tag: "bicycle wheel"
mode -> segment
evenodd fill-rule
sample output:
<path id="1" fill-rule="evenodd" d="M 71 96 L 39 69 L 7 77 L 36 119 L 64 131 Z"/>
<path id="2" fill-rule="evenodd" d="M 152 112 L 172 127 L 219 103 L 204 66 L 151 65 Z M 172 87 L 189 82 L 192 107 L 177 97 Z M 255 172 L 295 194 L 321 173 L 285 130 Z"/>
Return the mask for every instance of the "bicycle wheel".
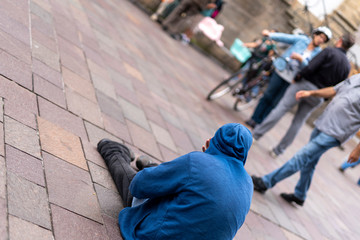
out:
<path id="1" fill-rule="evenodd" d="M 237 72 L 231 76 L 227 79 L 223 81 L 212 90 L 210 92 L 207 96 L 206 100 L 210 101 L 223 96 L 228 93 L 241 82 L 242 78 L 239 79 L 237 76 L 239 73 L 240 72 Z"/>

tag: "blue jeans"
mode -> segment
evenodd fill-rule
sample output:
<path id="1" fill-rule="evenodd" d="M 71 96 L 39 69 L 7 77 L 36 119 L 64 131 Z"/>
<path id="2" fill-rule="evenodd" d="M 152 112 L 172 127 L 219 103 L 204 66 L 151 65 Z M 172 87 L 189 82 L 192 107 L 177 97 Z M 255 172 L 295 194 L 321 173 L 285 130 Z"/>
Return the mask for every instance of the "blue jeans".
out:
<path id="1" fill-rule="evenodd" d="M 270 78 L 268 87 L 267 88 L 263 96 L 260 100 L 251 118 L 258 124 L 260 124 L 267 116 L 271 111 L 278 103 L 283 96 L 286 90 L 289 85 L 289 83 L 281 78 L 276 72 L 273 72 Z"/>
<path id="2" fill-rule="evenodd" d="M 305 200 L 307 192 L 310 186 L 313 174 L 316 166 L 322 154 L 326 152 L 329 149 L 335 146 L 339 146 L 340 142 L 335 138 L 324 133 L 315 128 L 312 133 L 309 142 L 301 149 L 288 161 L 281 167 L 270 173 L 262 177 L 264 184 L 269 188 L 273 187 L 275 184 L 297 172 L 300 171 L 300 178 L 295 188 L 294 195 L 301 200 Z"/>

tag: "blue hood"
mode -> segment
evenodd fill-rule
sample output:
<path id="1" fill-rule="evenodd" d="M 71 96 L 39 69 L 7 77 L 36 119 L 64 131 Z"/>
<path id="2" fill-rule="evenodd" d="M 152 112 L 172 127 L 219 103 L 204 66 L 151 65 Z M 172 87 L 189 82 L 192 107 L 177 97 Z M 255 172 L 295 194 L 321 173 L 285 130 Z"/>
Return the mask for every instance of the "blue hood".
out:
<path id="1" fill-rule="evenodd" d="M 252 135 L 249 129 L 242 125 L 237 123 L 230 123 L 224 125 L 217 130 L 213 138 L 211 139 L 209 147 L 206 151 L 206 153 L 214 155 L 223 155 L 235 158 L 240 161 L 245 165 L 246 159 L 250 148 L 252 143 Z"/>

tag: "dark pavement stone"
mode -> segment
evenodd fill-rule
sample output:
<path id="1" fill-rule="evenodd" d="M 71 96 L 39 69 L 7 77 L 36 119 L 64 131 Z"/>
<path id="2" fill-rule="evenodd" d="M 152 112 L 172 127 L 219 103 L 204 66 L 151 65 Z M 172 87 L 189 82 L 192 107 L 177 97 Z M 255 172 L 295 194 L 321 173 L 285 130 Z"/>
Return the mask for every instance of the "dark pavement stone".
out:
<path id="1" fill-rule="evenodd" d="M 100 128 L 90 123 L 86 122 L 85 123 L 85 127 L 90 141 L 95 147 L 99 141 L 104 138 L 107 138 L 113 140 L 113 141 L 122 142 L 121 140 L 107 132 Z"/>
<path id="2" fill-rule="evenodd" d="M 117 191 L 115 184 L 107 168 L 104 168 L 90 162 L 88 163 L 90 172 L 93 182 L 98 184 L 102 186 L 115 192 Z"/>
<path id="3" fill-rule="evenodd" d="M 32 89 L 32 79 L 31 66 L 22 61 L 21 61 L 2 50 L 0 50 L 0 63 L 1 61 L 0 70 L 0 74 L 1 74 L 13 80 L 23 86 L 29 89 Z"/>
<path id="4" fill-rule="evenodd" d="M 5 100 L 4 108 L 5 112 L 5 116 L 6 115 L 31 128 L 36 129 L 37 126 L 35 114 L 31 112 L 26 108 L 25 109 L 23 105 L 18 104 L 18 103 L 13 101 Z"/>
<path id="5" fill-rule="evenodd" d="M 97 184 L 94 184 L 97 195 L 102 212 L 112 217 L 117 218 L 118 216 L 120 211 L 124 208 L 122 204 L 122 200 L 118 192 L 115 192 Z"/>
<path id="6" fill-rule="evenodd" d="M 5 116 L 5 143 L 13 146 L 29 154 L 38 158 L 41 158 L 40 151 L 39 141 L 39 137 L 37 133 L 34 129 L 28 127 L 10 118 Z"/>
<path id="7" fill-rule="evenodd" d="M 67 69 L 68 68 L 63 67 L 62 69 L 63 77 L 65 85 L 78 93 L 89 100 L 95 103 L 97 102 L 94 87 L 90 81 L 82 78 L 78 75 Z"/>
<path id="8" fill-rule="evenodd" d="M 12 147 L 8 145 L 6 147 L 6 160 L 7 170 L 15 174 L 20 177 L 42 186 L 45 187 L 45 183 L 43 169 L 41 160 L 33 157 Z"/>
<path id="9" fill-rule="evenodd" d="M 52 214 L 54 230 L 55 239 L 60 240 L 78 240 L 82 239 L 91 240 L 109 240 L 107 235 L 105 226 L 103 225 L 88 219 L 62 208 L 55 205 L 51 205 Z"/>
<path id="10" fill-rule="evenodd" d="M 25 44 L 19 40 L 4 32 L 0 30 L 0 45 L 1 49 L 2 49 L 13 56 L 27 64 L 31 64 L 31 50 L 29 45 Z"/>
<path id="11" fill-rule="evenodd" d="M 85 170 L 89 170 L 88 169 L 86 162 L 79 137 L 42 118 L 38 117 L 39 132 L 42 150 L 46 151 L 60 158 Z"/>
<path id="12" fill-rule="evenodd" d="M 108 233 L 109 239 L 116 239 L 123 240 L 123 238 L 121 236 L 121 235 L 117 219 L 117 217 L 113 218 L 106 215 L 103 215 L 104 223 Z"/>
<path id="13" fill-rule="evenodd" d="M 27 239 L 46 240 L 51 240 L 53 239 L 53 235 L 51 231 L 45 229 L 34 224 L 21 219 L 11 215 L 9 217 L 9 231 L 10 239 L 13 240 L 23 240 Z"/>
<path id="14" fill-rule="evenodd" d="M 8 238 L 8 234 L 7 229 L 8 225 L 7 214 L 7 208 L 6 199 L 2 197 L 0 197 L 0 240 L 7 240 Z"/>
<path id="15" fill-rule="evenodd" d="M 111 98 L 99 91 L 97 91 L 96 96 L 97 94 L 98 102 L 98 103 L 102 112 L 111 117 L 115 119 L 120 122 L 124 123 L 125 122 L 124 118 L 124 114 L 122 110 L 122 109 L 117 101 Z"/>
<path id="16" fill-rule="evenodd" d="M 41 226 L 48 229 L 51 229 L 51 225 L 48 204 L 48 200 L 45 188 L 44 188 L 19 177 L 9 171 L 7 176 L 8 184 L 8 209 L 9 213 L 13 215 Z"/>
<path id="17" fill-rule="evenodd" d="M 155 137 L 149 132 L 139 126 L 135 124 L 130 121 L 127 121 L 127 125 L 129 129 L 133 142 L 133 144 L 143 151 L 155 157 L 156 158 L 161 159 L 161 154 L 156 141 Z"/>
<path id="18" fill-rule="evenodd" d="M 100 127 L 104 127 L 101 119 L 101 114 L 100 109 L 97 103 L 92 102 L 89 100 L 78 94 L 72 90 L 66 86 L 65 91 L 69 110 L 75 114 L 76 114 L 94 124 Z"/>
<path id="19" fill-rule="evenodd" d="M 120 122 L 113 118 L 105 114 L 102 114 L 105 128 L 106 131 L 110 132 L 119 138 L 126 142 L 131 142 L 131 139 L 129 131 L 125 123 Z"/>
<path id="20" fill-rule="evenodd" d="M 65 95 L 62 88 L 60 88 L 54 85 L 46 80 L 35 74 L 34 75 L 34 92 L 54 103 L 64 108 L 66 108 L 66 104 Z"/>
<path id="21" fill-rule="evenodd" d="M 5 98 L 7 100 L 18 103 L 20 105 L 25 109 L 26 109 L 30 112 L 35 114 L 38 112 L 36 99 L 36 95 L 33 93 L 13 82 L 1 76 L 0 77 L 0 96 Z"/>
<path id="22" fill-rule="evenodd" d="M 66 130 L 75 134 L 83 139 L 87 139 L 87 136 L 84 124 L 81 118 L 63 109 L 44 99 L 40 97 L 38 98 L 40 115 L 43 118 L 60 126 Z"/>
<path id="23" fill-rule="evenodd" d="M 148 131 L 151 131 L 148 121 L 144 112 L 142 109 L 123 99 L 119 98 L 118 101 L 119 102 L 122 109 L 125 117 Z"/>
<path id="24" fill-rule="evenodd" d="M 60 72 L 53 69 L 42 62 L 38 60 L 34 59 L 33 58 L 32 64 L 32 68 L 34 73 L 38 74 L 38 75 L 52 83 L 60 88 L 64 87 L 63 86 L 61 73 Z"/>
<path id="25" fill-rule="evenodd" d="M 43 151 L 44 164 L 50 202 L 98 222 L 102 224 L 100 209 L 90 176 L 88 172 L 53 156 L 44 152 Z"/>

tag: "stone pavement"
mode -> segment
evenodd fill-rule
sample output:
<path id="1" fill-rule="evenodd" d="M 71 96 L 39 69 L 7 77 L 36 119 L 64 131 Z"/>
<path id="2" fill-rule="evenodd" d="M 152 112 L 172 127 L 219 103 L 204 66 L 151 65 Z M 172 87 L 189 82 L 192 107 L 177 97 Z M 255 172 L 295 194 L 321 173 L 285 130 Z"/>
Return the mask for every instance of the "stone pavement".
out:
<path id="1" fill-rule="evenodd" d="M 147 154 L 159 162 L 167 161 L 187 152 L 200 149 L 205 139 L 210 138 L 218 127 L 227 122 L 242 122 L 250 116 L 252 109 L 238 113 L 231 110 L 233 99 L 229 96 L 214 102 L 206 102 L 205 97 L 209 90 L 228 73 L 212 61 L 193 49 L 169 38 L 156 23 L 151 22 L 146 14 L 127 0 L 1 0 L 0 11 L 0 239 L 78 239 L 121 239 L 117 224 L 117 214 L 123 207 L 121 201 L 105 165 L 95 148 L 97 142 L 105 137 L 122 142 L 129 146 L 138 154 Z M 345 150 L 333 149 L 326 154 L 318 166 L 308 199 L 302 209 L 288 204 L 278 197 L 281 191 L 292 191 L 298 176 L 291 177 L 263 195 L 255 193 L 250 212 L 244 225 L 237 234 L 236 239 L 358 239 L 360 232 L 358 225 L 360 190 L 356 183 L 359 176 L 359 169 L 350 170 L 344 174 L 339 173 L 337 168 L 345 156 L 355 145 L 355 141 L 351 141 L 344 146 Z M 276 161 L 268 156 L 266 149 L 280 139 L 290 121 L 290 115 L 286 115 L 276 127 L 252 147 L 246 166 L 250 174 L 264 174 L 279 166 L 307 141 L 311 128 L 304 127 L 292 147 Z"/>

